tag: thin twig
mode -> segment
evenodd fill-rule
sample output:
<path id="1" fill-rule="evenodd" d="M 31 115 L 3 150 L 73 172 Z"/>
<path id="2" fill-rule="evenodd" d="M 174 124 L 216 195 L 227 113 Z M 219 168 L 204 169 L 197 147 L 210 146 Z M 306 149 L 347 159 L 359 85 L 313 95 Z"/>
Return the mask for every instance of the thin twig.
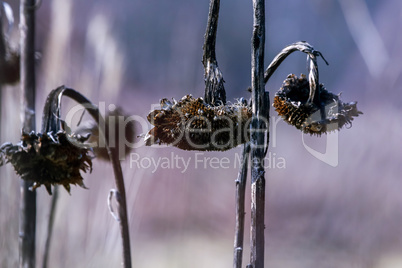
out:
<path id="1" fill-rule="evenodd" d="M 24 132 L 28 133 L 35 130 L 35 58 L 34 54 L 35 34 L 35 10 L 29 9 L 29 7 L 35 4 L 35 0 L 21 0 L 20 5 L 20 27 L 21 67 L 21 96 L 22 110 L 21 114 L 23 127 L 22 128 Z M 35 267 L 35 257 L 36 201 L 36 192 L 28 189 L 34 184 L 29 181 L 21 180 L 20 220 L 19 224 L 20 242 L 19 240 L 20 256 L 19 263 L 20 267 Z"/>
<path id="2" fill-rule="evenodd" d="M 109 211 L 114 219 L 118 222 L 120 222 L 120 218 L 118 214 L 114 211 L 112 203 L 113 196 L 116 196 L 116 199 L 119 199 L 120 197 L 118 191 L 115 189 L 111 189 L 109 193 L 107 202 L 108 204 Z"/>
<path id="3" fill-rule="evenodd" d="M 251 242 L 250 265 L 254 268 L 264 268 L 264 231 L 265 227 L 264 223 L 265 205 L 265 182 L 264 159 L 266 150 L 265 137 L 264 132 L 267 131 L 269 116 L 268 104 L 266 103 L 267 99 L 264 88 L 264 56 L 265 34 L 265 11 L 264 0 L 253 0 L 253 21 L 252 50 L 252 59 L 251 63 L 252 71 L 252 107 L 253 115 L 251 125 L 251 218 Z"/>
<path id="4" fill-rule="evenodd" d="M 208 20 L 206 31 L 204 38 L 203 52 L 203 58 L 202 62 L 204 66 L 205 92 L 204 96 L 205 102 L 214 105 L 226 105 L 226 94 L 224 86 L 224 81 L 222 73 L 219 68 L 217 63 L 215 50 L 216 38 L 219 14 L 219 10 L 220 0 L 211 0 L 209 9 Z"/>
<path id="5" fill-rule="evenodd" d="M 239 171 L 238 176 L 236 180 L 236 221 L 235 230 L 234 247 L 234 251 L 233 268 L 242 268 L 242 263 L 244 240 L 244 228 L 245 206 L 245 192 L 247 180 L 248 166 L 249 161 L 248 160 L 250 149 L 249 143 L 245 143 L 243 147 L 242 158 L 242 164 Z"/>
<path id="6" fill-rule="evenodd" d="M 59 188 L 56 184 L 53 190 L 51 206 L 50 210 L 48 223 L 47 232 L 46 242 L 44 251 L 43 258 L 42 268 L 47 268 L 48 266 L 48 261 L 50 249 L 51 240 L 53 232 L 54 220 L 56 212 L 56 207 L 58 199 L 58 190 Z"/>

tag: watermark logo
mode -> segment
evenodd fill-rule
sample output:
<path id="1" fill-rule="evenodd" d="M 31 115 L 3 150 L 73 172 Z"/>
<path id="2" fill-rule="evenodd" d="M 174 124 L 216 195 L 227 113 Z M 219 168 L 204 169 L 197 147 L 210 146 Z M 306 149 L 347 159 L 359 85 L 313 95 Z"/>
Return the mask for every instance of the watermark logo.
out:
<path id="1" fill-rule="evenodd" d="M 210 158 L 203 158 L 203 154 L 196 152 L 193 158 L 184 158 L 178 155 L 174 155 L 169 158 L 156 158 L 142 157 L 137 153 L 133 153 L 129 154 L 130 167 L 150 168 L 155 172 L 154 168 L 177 169 L 184 173 L 191 165 L 195 168 L 229 168 L 239 168 L 240 156 L 236 153 L 234 159 L 212 157 Z M 148 133 L 150 125 L 144 117 L 139 115 L 123 116 L 112 115 L 114 116 L 107 116 L 104 121 L 100 120 L 99 130 L 106 134 L 110 141 L 108 146 L 119 150 L 119 159 L 124 161 L 127 157 L 128 150 L 143 147 L 144 143 L 142 138 L 137 138 L 130 142 L 124 134 L 125 129 L 130 122 L 136 124 L 136 133 Z M 333 167 L 338 166 L 339 135 L 337 130 L 328 134 L 320 136 L 320 139 L 325 139 L 325 149 L 323 153 L 315 149 L 306 143 L 304 135 L 301 133 L 301 141 L 305 150 L 319 160 Z M 270 147 L 275 148 L 279 146 L 277 139 L 278 126 L 279 122 L 283 121 L 281 117 L 275 116 L 271 116 L 269 121 L 265 119 L 267 125 L 269 122 L 270 136 Z M 278 156 L 269 150 L 267 156 L 264 160 L 264 166 L 267 168 L 282 168 L 286 167 L 286 162 L 284 158 Z M 66 125 L 72 126 L 78 116 L 78 119 L 86 107 L 82 105 L 76 105 L 69 109 L 66 115 L 65 120 Z M 227 136 L 235 139 L 239 139 L 239 130 L 230 123 L 226 128 L 222 128 L 219 133 L 211 133 L 212 139 L 223 133 Z M 99 134 L 99 138 L 83 145 L 79 143 L 75 142 L 77 146 L 105 147 L 105 142 Z M 106 108 L 105 102 L 100 102 L 98 106 L 101 114 L 106 114 L 114 110 L 116 106 L 112 104 Z M 188 133 L 184 133 L 180 138 L 193 135 L 205 135 L 199 130 L 192 129 Z M 166 148 L 166 146 L 157 145 L 152 148 Z M 249 129 L 244 129 L 243 135 L 247 137 L 246 132 Z M 159 105 L 155 104 L 150 107 L 154 109 Z M 238 140 L 232 142 L 238 144 Z M 336 126 L 331 127 L 336 129 Z"/>
<path id="2" fill-rule="evenodd" d="M 339 166 L 338 165 L 338 153 L 339 145 L 338 147 L 339 135 L 337 131 L 332 133 L 328 133 L 325 138 L 326 139 L 325 152 L 323 153 L 319 152 L 319 151 L 312 148 L 306 144 L 304 139 L 304 135 L 302 135 L 302 141 L 303 145 L 307 152 L 308 152 L 316 158 L 321 161 L 333 167 Z M 323 138 L 325 137 L 320 137 Z"/>
<path id="3" fill-rule="evenodd" d="M 173 152 L 171 152 L 169 156 L 142 156 L 138 153 L 131 153 L 129 163 L 130 168 L 141 169 L 149 170 L 152 174 L 162 169 L 163 170 L 175 169 L 181 173 L 185 173 L 190 169 L 200 170 L 199 169 L 205 170 L 216 169 L 239 169 L 242 164 L 241 153 L 236 153 L 230 157 L 224 157 L 210 156 L 205 153 L 196 153 L 192 156 L 183 157 Z M 277 156 L 276 153 L 269 152 L 264 159 L 264 168 L 271 169 L 286 169 L 286 161 L 284 157 Z"/>

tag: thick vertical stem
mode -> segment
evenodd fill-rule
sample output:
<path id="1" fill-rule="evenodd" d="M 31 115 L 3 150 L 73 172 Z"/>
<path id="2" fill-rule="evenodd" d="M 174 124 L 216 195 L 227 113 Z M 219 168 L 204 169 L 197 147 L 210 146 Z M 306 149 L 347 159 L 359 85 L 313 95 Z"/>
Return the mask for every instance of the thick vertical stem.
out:
<path id="1" fill-rule="evenodd" d="M 234 247 L 234 251 L 233 268 L 242 268 L 242 263 L 244 240 L 244 229 L 245 207 L 245 193 L 247 180 L 248 166 L 249 161 L 248 160 L 249 155 L 250 147 L 249 143 L 245 143 L 243 148 L 242 159 L 242 164 L 240 168 L 236 182 L 236 223 L 235 230 Z"/>
<path id="2" fill-rule="evenodd" d="M 20 33 L 21 63 L 21 110 L 22 127 L 23 131 L 28 133 L 35 130 L 35 59 L 34 54 L 35 50 L 34 46 L 35 26 L 35 0 L 21 0 L 20 5 Z M 23 180 L 21 183 L 21 191 L 19 223 L 19 233 L 20 239 L 19 243 L 20 255 L 19 261 L 20 267 L 35 267 L 35 255 L 36 209 L 36 192 L 28 190 L 32 186 L 32 182 Z"/>
<path id="3" fill-rule="evenodd" d="M 253 116 L 251 126 L 251 218 L 251 243 L 250 266 L 254 268 L 264 268 L 264 236 L 265 192 L 265 175 L 264 166 L 265 148 L 264 141 L 268 123 L 268 104 L 266 104 L 266 96 L 264 88 L 264 56 L 265 34 L 265 13 L 264 0 L 253 0 L 253 23 L 252 48 L 252 106 Z"/>

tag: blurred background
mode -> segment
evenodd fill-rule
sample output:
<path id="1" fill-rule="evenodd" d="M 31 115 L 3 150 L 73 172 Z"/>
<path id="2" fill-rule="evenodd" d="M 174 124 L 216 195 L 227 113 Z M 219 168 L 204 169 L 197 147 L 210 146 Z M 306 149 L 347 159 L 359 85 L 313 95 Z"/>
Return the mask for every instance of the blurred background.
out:
<path id="1" fill-rule="evenodd" d="M 342 93 L 343 102 L 358 101 L 358 108 L 365 113 L 353 121 L 353 126 L 336 134 L 338 162 L 334 167 L 316 158 L 306 150 L 306 146 L 324 154 L 327 136 L 317 137 L 305 136 L 278 118 L 276 112 L 271 108 L 272 121 L 270 150 L 266 162 L 266 267 L 306 268 L 311 267 L 348 267 L 391 268 L 402 267 L 402 146 L 402 104 L 402 51 L 402 2 L 397 0 L 342 0 L 274 1 L 266 0 L 266 66 L 284 46 L 303 39 L 321 51 L 331 65 L 327 66 L 319 58 L 320 80 L 334 94 Z M 202 47 L 208 12 L 208 1 L 184 0 L 160 1 L 44 0 L 37 12 L 37 130 L 41 123 L 41 114 L 46 95 L 53 89 L 63 84 L 76 89 L 108 111 L 111 104 L 122 107 L 128 115 L 137 115 L 136 136 L 145 133 L 151 126 L 146 123 L 146 116 L 162 98 L 180 99 L 183 95 L 203 96 L 204 88 L 202 60 Z M 133 267 L 230 267 L 232 262 L 235 210 L 235 184 L 241 147 L 225 152 L 211 152 L 199 154 L 170 147 L 145 147 L 136 139 L 137 146 L 122 163 L 127 192 Z M 85 174 L 85 183 L 89 190 L 72 186 L 71 196 L 61 188 L 48 267 L 119 267 L 121 260 L 121 245 L 118 225 L 107 211 L 107 195 L 114 186 L 113 174 L 110 163 L 95 159 L 93 174 Z M 217 45 L 217 59 L 224 76 L 228 100 L 250 96 L 246 90 L 251 80 L 250 62 L 251 58 L 252 1 L 221 1 Z M 19 180 L 11 166 L 0 167 L 0 267 L 18 267 L 18 226 Z M 20 134 L 20 112 L 19 85 L 2 87 L 1 120 L 1 142 L 18 142 Z M 267 84 L 271 99 L 289 73 L 306 73 L 306 56 L 296 52 L 284 62 Z M 37 228 L 37 266 L 41 265 L 51 198 L 43 187 L 37 189 L 38 201 Z M 18 47 L 19 0 L 10 0 L 17 20 L 10 38 L 13 47 Z M 244 267 L 249 261 L 249 194 L 247 192 Z M 210 162 L 213 156 L 228 163 L 220 167 Z M 155 167 L 152 160 L 170 161 L 170 165 Z M 185 170 L 183 163 L 176 158 L 190 162 Z"/>

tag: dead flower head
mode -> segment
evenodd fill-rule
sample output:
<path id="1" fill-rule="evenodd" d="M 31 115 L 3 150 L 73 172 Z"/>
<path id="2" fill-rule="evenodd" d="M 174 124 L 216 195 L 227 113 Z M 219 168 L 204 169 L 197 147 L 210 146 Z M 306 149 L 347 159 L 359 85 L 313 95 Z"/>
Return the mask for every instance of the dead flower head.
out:
<path id="1" fill-rule="evenodd" d="M 44 184 L 49 194 L 51 194 L 51 185 L 60 184 L 70 193 L 70 184 L 74 184 L 86 188 L 83 181 L 80 171 L 92 171 L 92 163 L 89 149 L 80 146 L 76 146 L 72 143 L 80 144 L 80 141 L 76 140 L 74 136 L 67 135 L 65 132 L 61 131 L 55 134 L 50 132 L 46 134 L 36 134 L 33 132 L 29 134 L 24 133 L 19 143 L 15 145 L 8 143 L 3 144 L 0 148 L 0 166 L 5 162 L 9 162 L 13 165 L 16 172 L 24 180 L 34 181 L 33 190 Z"/>
<path id="2" fill-rule="evenodd" d="M 149 122 L 155 126 L 145 136 L 145 144 L 148 146 L 155 144 L 164 144 L 171 145 L 184 150 L 215 151 L 223 151 L 228 150 L 248 141 L 249 137 L 248 127 L 252 114 L 251 110 L 245 103 L 241 102 L 229 105 L 212 106 L 208 104 L 201 98 L 194 99 L 191 95 L 186 95 L 178 102 L 165 99 L 160 100 L 161 108 L 162 109 L 151 111 L 147 118 Z"/>
<path id="3" fill-rule="evenodd" d="M 313 135 L 317 135 L 341 129 L 345 125 L 351 125 L 353 118 L 363 113 L 357 110 L 357 102 L 344 103 L 340 100 L 339 95 L 335 95 L 327 91 L 321 83 L 316 93 L 319 102 L 308 102 L 310 92 L 309 83 L 305 75 L 297 76 L 290 74 L 284 82 L 282 87 L 276 94 L 273 105 L 278 113 L 285 121 L 306 133 Z"/>

